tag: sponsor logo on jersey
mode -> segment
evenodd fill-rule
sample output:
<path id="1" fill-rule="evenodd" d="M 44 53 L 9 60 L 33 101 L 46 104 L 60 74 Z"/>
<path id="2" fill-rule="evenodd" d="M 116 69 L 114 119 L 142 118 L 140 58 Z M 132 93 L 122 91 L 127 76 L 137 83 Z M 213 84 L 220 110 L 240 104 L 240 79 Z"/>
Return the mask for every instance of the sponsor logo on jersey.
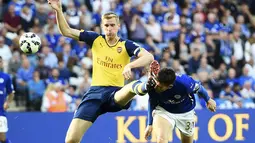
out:
<path id="1" fill-rule="evenodd" d="M 180 99 L 181 97 L 181 95 L 175 95 L 174 96 L 176 99 Z"/>
<path id="2" fill-rule="evenodd" d="M 180 104 L 181 103 L 186 99 L 184 98 L 178 101 L 173 100 L 169 100 L 164 102 L 166 104 Z"/>
<path id="3" fill-rule="evenodd" d="M 113 69 L 121 69 L 122 68 L 122 64 L 118 64 L 105 61 L 101 60 L 103 59 L 97 58 L 97 64 L 98 64 L 105 67 Z"/>

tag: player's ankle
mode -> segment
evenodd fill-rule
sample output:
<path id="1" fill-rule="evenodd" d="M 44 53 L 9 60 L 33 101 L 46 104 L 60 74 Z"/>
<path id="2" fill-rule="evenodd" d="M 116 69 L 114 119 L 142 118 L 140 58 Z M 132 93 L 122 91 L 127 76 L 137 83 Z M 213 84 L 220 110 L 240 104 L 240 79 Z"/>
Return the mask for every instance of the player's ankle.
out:
<path id="1" fill-rule="evenodd" d="M 147 88 L 147 84 L 140 81 L 136 81 L 134 82 L 133 83 L 132 88 L 132 92 L 140 96 L 142 96 L 146 95 L 148 91 Z"/>

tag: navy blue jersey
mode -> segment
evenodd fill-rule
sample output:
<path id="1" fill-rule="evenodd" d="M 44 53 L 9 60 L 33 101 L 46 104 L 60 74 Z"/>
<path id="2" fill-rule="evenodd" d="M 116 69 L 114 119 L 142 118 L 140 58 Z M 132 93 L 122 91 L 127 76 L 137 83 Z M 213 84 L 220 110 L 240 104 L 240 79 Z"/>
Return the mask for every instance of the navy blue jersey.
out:
<path id="1" fill-rule="evenodd" d="M 3 105 L 6 99 L 6 97 L 10 94 L 14 92 L 14 91 L 11 79 L 9 75 L 5 73 L 1 72 L 0 73 L 0 116 L 5 116 L 5 112 L 3 108 Z"/>
<path id="2" fill-rule="evenodd" d="M 163 92 L 159 93 L 158 93 L 154 90 L 150 91 L 149 94 L 149 101 L 151 105 L 152 109 L 154 106 L 154 108 L 158 105 L 162 107 L 167 111 L 171 113 L 184 113 L 194 109 L 194 108 L 196 104 L 194 94 L 198 88 L 199 82 L 196 81 L 189 76 L 184 74 L 182 75 L 177 75 L 174 83 L 172 88 L 170 88 Z"/>

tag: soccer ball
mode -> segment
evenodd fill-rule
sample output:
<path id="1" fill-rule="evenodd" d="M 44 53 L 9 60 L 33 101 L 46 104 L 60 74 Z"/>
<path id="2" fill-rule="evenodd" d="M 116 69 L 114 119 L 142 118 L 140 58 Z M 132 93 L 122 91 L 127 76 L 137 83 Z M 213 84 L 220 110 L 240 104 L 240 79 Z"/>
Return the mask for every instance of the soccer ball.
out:
<path id="1" fill-rule="evenodd" d="M 29 54 L 33 54 L 37 52 L 38 52 L 39 49 L 41 45 L 41 40 L 35 33 L 29 32 L 27 33 L 25 33 L 20 37 L 19 42 L 20 48 L 24 53 Z"/>

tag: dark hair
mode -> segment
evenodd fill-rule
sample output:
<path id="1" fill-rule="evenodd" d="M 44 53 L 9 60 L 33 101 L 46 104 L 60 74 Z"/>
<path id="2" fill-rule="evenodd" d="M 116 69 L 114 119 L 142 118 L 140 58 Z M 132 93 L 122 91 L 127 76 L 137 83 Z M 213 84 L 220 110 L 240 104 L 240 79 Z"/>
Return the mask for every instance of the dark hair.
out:
<path id="1" fill-rule="evenodd" d="M 157 78 L 159 82 L 165 85 L 169 85 L 173 84 L 176 78 L 176 76 L 175 71 L 171 68 L 164 68 L 160 70 L 158 74 L 158 78 Z"/>

